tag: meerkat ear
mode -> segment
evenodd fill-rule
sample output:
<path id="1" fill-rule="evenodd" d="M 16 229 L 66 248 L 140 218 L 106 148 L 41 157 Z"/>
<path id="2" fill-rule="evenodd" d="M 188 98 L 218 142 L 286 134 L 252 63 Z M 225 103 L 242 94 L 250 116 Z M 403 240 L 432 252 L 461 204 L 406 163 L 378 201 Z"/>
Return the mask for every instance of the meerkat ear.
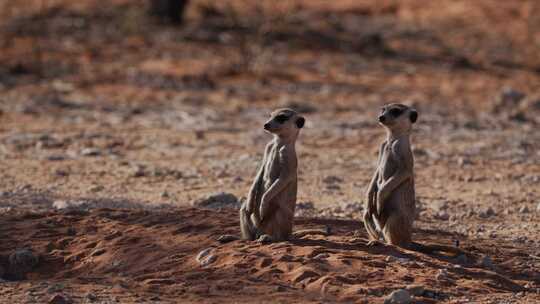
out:
<path id="1" fill-rule="evenodd" d="M 296 120 L 296 124 L 298 128 L 303 128 L 303 127 L 305 123 L 305 118 L 301 116 L 299 116 Z"/>
<path id="2" fill-rule="evenodd" d="M 410 113 L 410 120 L 413 124 L 414 123 L 417 121 L 418 117 L 418 112 L 415 110 L 411 110 Z"/>

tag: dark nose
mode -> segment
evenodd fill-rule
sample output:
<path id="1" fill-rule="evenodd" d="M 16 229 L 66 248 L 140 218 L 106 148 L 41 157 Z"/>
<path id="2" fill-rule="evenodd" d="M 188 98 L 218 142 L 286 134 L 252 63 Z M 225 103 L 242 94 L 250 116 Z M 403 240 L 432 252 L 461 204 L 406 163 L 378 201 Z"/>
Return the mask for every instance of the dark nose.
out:
<path id="1" fill-rule="evenodd" d="M 265 130 L 268 130 L 269 126 L 268 122 L 267 124 L 266 122 L 263 127 L 264 127 Z"/>
<path id="2" fill-rule="evenodd" d="M 386 119 L 387 118 L 383 115 L 380 115 L 378 118 L 379 122 L 384 122 Z"/>

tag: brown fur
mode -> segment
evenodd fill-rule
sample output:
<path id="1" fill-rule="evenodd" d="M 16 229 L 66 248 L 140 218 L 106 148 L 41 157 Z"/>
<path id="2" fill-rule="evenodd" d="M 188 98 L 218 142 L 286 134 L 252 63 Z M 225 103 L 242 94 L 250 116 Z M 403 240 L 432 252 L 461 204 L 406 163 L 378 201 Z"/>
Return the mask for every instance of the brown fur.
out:
<path id="1" fill-rule="evenodd" d="M 410 144 L 410 136 L 412 125 L 416 120 L 418 115 L 414 109 L 401 104 L 389 104 L 383 108 L 378 120 L 387 132 L 387 137 L 380 147 L 377 167 L 366 193 L 367 207 L 364 216 L 364 224 L 373 245 L 382 237 L 386 243 L 405 248 L 428 253 L 435 251 L 444 251 L 458 253 L 463 253 L 456 247 L 437 245 L 422 245 L 412 241 L 412 230 L 416 208 L 415 204 L 414 159 Z"/>
<path id="2" fill-rule="evenodd" d="M 294 214 L 297 196 L 297 160 L 295 144 L 300 129 L 306 120 L 293 110 L 289 109 L 280 109 L 273 112 L 270 118 L 264 125 L 266 131 L 273 134 L 274 138 L 266 147 L 262 163 L 249 192 L 247 200 L 240 209 L 240 220 L 242 239 L 253 240 L 258 239 L 262 242 L 288 240 L 292 232 Z M 279 120 L 285 118 L 284 122 Z"/>

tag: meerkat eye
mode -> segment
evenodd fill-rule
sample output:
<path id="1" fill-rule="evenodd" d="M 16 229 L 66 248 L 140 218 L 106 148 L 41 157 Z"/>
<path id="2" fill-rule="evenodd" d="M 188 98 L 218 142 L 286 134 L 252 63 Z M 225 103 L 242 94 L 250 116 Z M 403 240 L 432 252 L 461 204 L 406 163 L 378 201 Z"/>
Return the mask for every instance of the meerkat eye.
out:
<path id="1" fill-rule="evenodd" d="M 286 115 L 280 114 L 275 117 L 275 121 L 281 124 L 282 124 L 288 120 L 288 117 Z"/>
<path id="2" fill-rule="evenodd" d="M 391 116 L 396 117 L 400 116 L 403 112 L 402 110 L 397 108 L 394 108 L 389 111 L 389 112 Z"/>

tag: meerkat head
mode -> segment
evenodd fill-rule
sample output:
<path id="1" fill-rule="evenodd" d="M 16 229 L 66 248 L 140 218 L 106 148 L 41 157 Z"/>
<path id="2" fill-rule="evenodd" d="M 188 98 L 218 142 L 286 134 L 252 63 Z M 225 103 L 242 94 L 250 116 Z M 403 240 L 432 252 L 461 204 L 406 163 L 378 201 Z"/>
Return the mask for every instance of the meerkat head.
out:
<path id="1" fill-rule="evenodd" d="M 264 129 L 268 132 L 274 134 L 278 136 L 288 137 L 292 135 L 296 136 L 305 123 L 305 118 L 301 116 L 295 111 L 291 109 L 285 108 L 283 109 L 279 109 L 271 113 L 270 118 L 264 125 Z"/>
<path id="2" fill-rule="evenodd" d="M 381 110 L 381 112 L 378 118 L 380 124 L 391 131 L 403 130 L 407 130 L 411 129 L 412 124 L 416 123 L 418 116 L 418 112 L 414 109 L 408 106 L 401 104 L 396 103 L 392 103 L 384 106 Z"/>

